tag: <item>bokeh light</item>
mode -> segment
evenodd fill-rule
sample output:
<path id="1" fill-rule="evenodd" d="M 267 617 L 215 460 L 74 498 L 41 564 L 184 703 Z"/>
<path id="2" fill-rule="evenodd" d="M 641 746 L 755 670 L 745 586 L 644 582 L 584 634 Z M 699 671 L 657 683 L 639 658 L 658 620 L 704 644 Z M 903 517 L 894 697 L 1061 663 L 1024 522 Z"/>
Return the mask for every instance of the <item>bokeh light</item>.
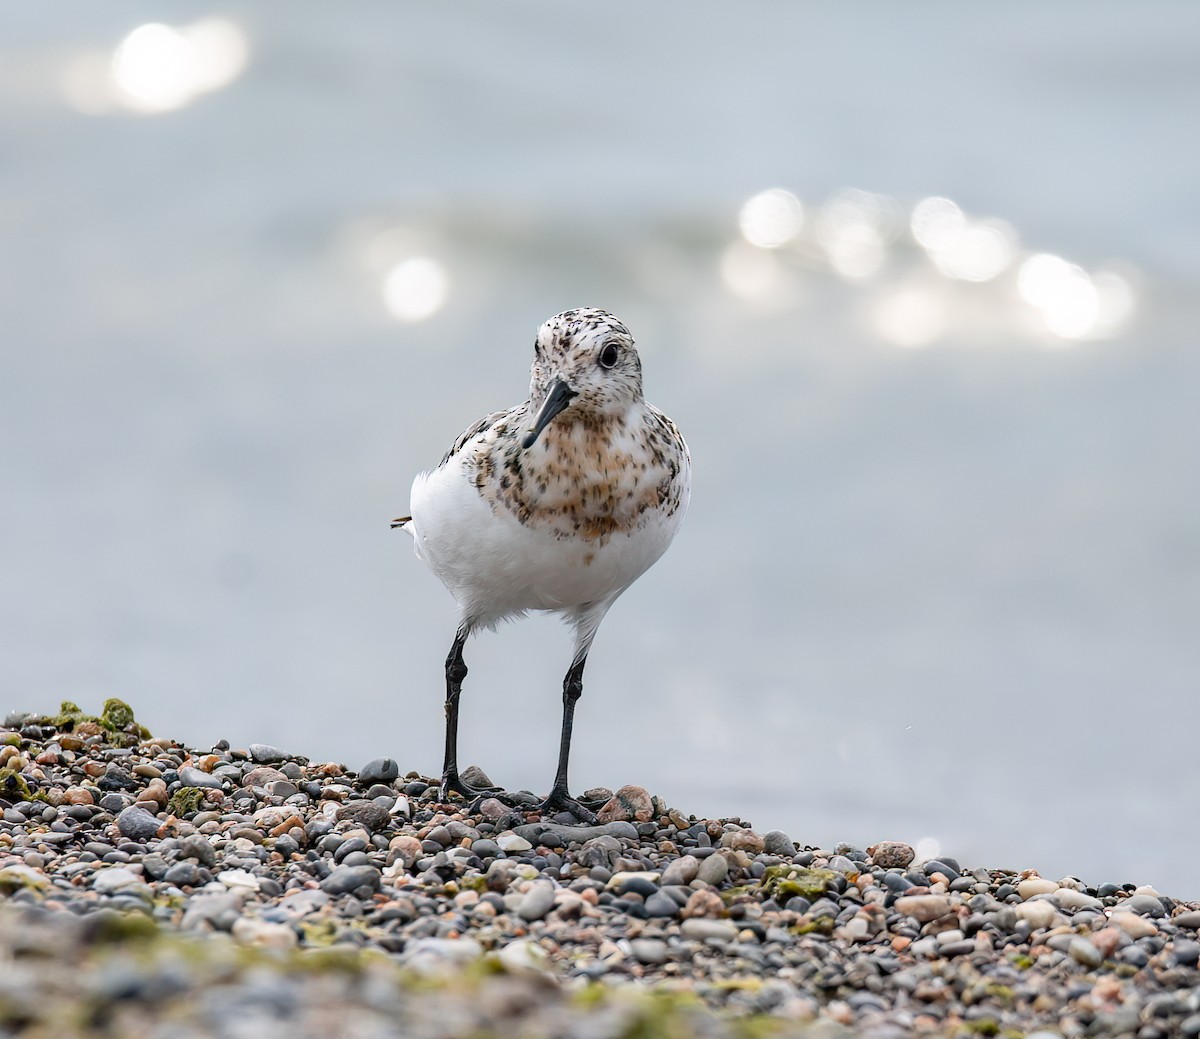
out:
<path id="1" fill-rule="evenodd" d="M 952 250 L 967 227 L 967 220 L 961 208 L 951 200 L 943 197 L 929 197 L 918 203 L 913 210 L 910 221 L 910 227 L 915 240 L 929 251 Z"/>
<path id="2" fill-rule="evenodd" d="M 413 323 L 426 320 L 442 308 L 449 294 L 449 278 L 442 264 L 431 258 L 422 256 L 409 258 L 395 265 L 388 273 L 383 282 L 383 296 L 386 307 L 393 316 L 402 322 Z"/>
<path id="3" fill-rule="evenodd" d="M 802 204 L 794 194 L 783 189 L 769 189 L 753 196 L 744 204 L 739 214 L 739 228 L 746 241 L 762 248 L 777 248 L 789 242 L 799 234 L 803 226 L 804 212 Z"/>
<path id="4" fill-rule="evenodd" d="M 884 265 L 888 243 L 899 231 L 899 208 L 893 200 L 885 196 L 857 189 L 842 189 L 825 202 L 817 219 L 817 237 L 827 254 L 831 265 L 838 274 L 850 280 L 866 279 L 877 273 Z"/>
<path id="5" fill-rule="evenodd" d="M 1047 329 L 1060 338 L 1072 340 L 1085 338 L 1092 330 L 1100 313 L 1100 296 L 1091 278 L 1083 268 L 1056 255 L 1041 253 L 1030 257 L 1022 264 L 1018 277 L 1018 291 L 1022 299 L 1038 310 Z"/>
<path id="6" fill-rule="evenodd" d="M 119 109 L 145 114 L 160 114 L 183 108 L 201 96 L 228 86 L 242 74 L 249 59 L 249 45 L 245 34 L 235 23 L 213 16 L 177 28 L 159 22 L 140 25 L 125 36 L 108 60 L 97 54 L 82 54 L 65 69 L 61 85 L 67 102 L 82 113 L 99 115 Z"/>

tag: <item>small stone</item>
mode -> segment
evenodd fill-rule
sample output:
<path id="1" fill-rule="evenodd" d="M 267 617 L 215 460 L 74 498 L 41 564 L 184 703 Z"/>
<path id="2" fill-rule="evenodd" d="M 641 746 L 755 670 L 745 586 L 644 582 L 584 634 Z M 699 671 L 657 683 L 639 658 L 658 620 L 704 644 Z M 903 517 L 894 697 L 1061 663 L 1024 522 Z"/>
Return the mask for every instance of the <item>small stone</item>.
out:
<path id="1" fill-rule="evenodd" d="M 248 750 L 251 760 L 258 764 L 272 764 L 283 761 L 287 756 L 279 749 L 271 745 L 255 743 L 249 746 Z"/>
<path id="2" fill-rule="evenodd" d="M 685 855 L 670 862 L 661 874 L 660 883 L 664 886 L 686 886 L 696 878 L 701 861 L 690 855 Z"/>
<path id="3" fill-rule="evenodd" d="M 392 817 L 388 809 L 372 801 L 366 800 L 352 800 L 341 805 L 337 811 L 337 818 L 339 822 L 347 821 L 373 832 L 381 831 L 389 828 L 392 824 Z"/>
<path id="4" fill-rule="evenodd" d="M 496 959 L 509 971 L 515 973 L 532 973 L 543 975 L 550 973 L 551 967 L 550 958 L 544 949 L 535 942 L 528 940 L 515 940 L 502 947 L 496 954 Z"/>
<path id="5" fill-rule="evenodd" d="M 117 818 L 117 826 L 122 835 L 133 840 L 147 840 L 157 835 L 160 825 L 159 821 L 154 815 L 142 808 L 135 806 L 131 806 L 122 810 Z"/>
<path id="6" fill-rule="evenodd" d="M 194 859 L 202 865 L 211 868 L 216 862 L 216 850 L 212 844 L 202 836 L 192 835 L 182 839 L 179 848 L 180 857 Z"/>
<path id="7" fill-rule="evenodd" d="M 683 917 L 690 919 L 698 917 L 711 918 L 725 917 L 726 913 L 724 902 L 716 893 L 706 890 L 697 890 L 690 895 L 682 913 Z"/>
<path id="8" fill-rule="evenodd" d="M 409 943 L 405 949 L 401 962 L 415 973 L 427 976 L 439 976 L 460 971 L 463 967 L 480 959 L 484 953 L 480 943 L 470 938 L 453 938 L 423 937 Z"/>
<path id="9" fill-rule="evenodd" d="M 201 882 L 200 868 L 192 861 L 181 861 L 170 866 L 162 878 L 166 883 L 178 886 L 195 886 Z"/>
<path id="10" fill-rule="evenodd" d="M 240 917 L 232 924 L 231 933 L 236 941 L 243 945 L 277 949 L 290 949 L 297 947 L 298 941 L 296 932 L 284 923 L 276 923 L 249 917 Z"/>
<path id="11" fill-rule="evenodd" d="M 179 770 L 179 780 L 182 786 L 218 789 L 223 789 L 223 784 L 219 777 L 202 771 L 191 766 L 185 766 Z"/>
<path id="12" fill-rule="evenodd" d="M 1103 957 L 1095 945 L 1085 937 L 1075 937 L 1070 940 L 1067 950 L 1071 958 L 1083 965 L 1093 969 L 1099 967 L 1103 961 Z"/>
<path id="13" fill-rule="evenodd" d="M 410 868 L 422 854 L 420 842 L 416 837 L 410 834 L 401 834 L 392 838 L 388 846 L 389 854 L 395 861 L 399 861 L 405 870 Z"/>
<path id="14" fill-rule="evenodd" d="M 749 855 L 756 855 L 762 853 L 764 849 L 764 838 L 753 830 L 744 829 L 730 831 L 723 834 L 720 840 L 720 847 L 745 852 Z"/>
<path id="15" fill-rule="evenodd" d="M 499 848 L 506 853 L 513 853 L 517 854 L 532 850 L 533 845 L 525 838 L 510 831 L 497 836 L 496 841 Z"/>
<path id="16" fill-rule="evenodd" d="M 712 939 L 731 941 L 737 936 L 737 928 L 733 923 L 727 920 L 693 916 L 684 920 L 680 926 L 681 934 L 687 939 L 701 941 Z"/>
<path id="17" fill-rule="evenodd" d="M 218 879 L 227 889 L 254 892 L 259 891 L 261 886 L 259 878 L 244 869 L 223 870 L 218 875 Z"/>
<path id="18" fill-rule="evenodd" d="M 470 765 L 461 771 L 460 778 L 467 785 L 477 790 L 494 789 L 495 785 L 484 771 L 478 765 Z"/>
<path id="19" fill-rule="evenodd" d="M 1092 934 L 1090 940 L 1103 959 L 1111 959 L 1123 941 L 1129 941 L 1119 928 L 1109 926 L 1100 929 Z"/>
<path id="20" fill-rule="evenodd" d="M 868 849 L 868 853 L 875 865 L 885 869 L 908 869 L 915 857 L 914 849 L 906 843 L 891 841 L 883 841 Z"/>
<path id="21" fill-rule="evenodd" d="M 600 823 L 607 823 L 620 821 L 629 822 L 646 822 L 651 820 L 654 815 L 652 796 L 644 788 L 633 785 L 626 785 L 617 790 L 611 799 L 601 807 L 597 814 L 597 818 Z"/>
<path id="22" fill-rule="evenodd" d="M 1151 919 L 1126 909 L 1119 911 L 1113 911 L 1110 917 L 1110 923 L 1119 928 L 1132 938 L 1136 939 L 1157 934 L 1158 929 Z"/>
<path id="23" fill-rule="evenodd" d="M 780 830 L 770 830 L 764 836 L 764 851 L 768 854 L 789 858 L 795 854 L 796 846 L 788 834 Z"/>
<path id="24" fill-rule="evenodd" d="M 100 894 L 110 895 L 119 892 L 135 891 L 142 892 L 147 891 L 146 886 L 141 876 L 124 867 L 115 866 L 96 873 L 93 880 L 92 886 L 93 890 Z"/>
<path id="25" fill-rule="evenodd" d="M 554 903 L 556 889 L 549 880 L 538 880 L 533 882 L 522 898 L 517 908 L 517 913 L 523 920 L 534 921 L 542 919 L 550 910 Z"/>
<path id="26" fill-rule="evenodd" d="M 513 809 L 506 805 L 502 802 L 495 798 L 486 798 L 479 804 L 479 814 L 488 821 L 495 822 L 512 813 Z"/>
<path id="27" fill-rule="evenodd" d="M 1023 900 L 1028 900 L 1039 894 L 1051 894 L 1058 891 L 1059 885 L 1054 881 L 1038 876 L 1032 876 L 1018 882 L 1015 886 L 1018 893 Z"/>
<path id="28" fill-rule="evenodd" d="M 672 918 L 680 914 L 681 907 L 670 895 L 662 891 L 656 891 L 646 898 L 644 905 L 647 916 L 655 918 Z"/>
<path id="29" fill-rule="evenodd" d="M 1040 899 L 1018 904 L 1013 908 L 1018 919 L 1028 922 L 1031 928 L 1035 930 L 1050 928 L 1059 916 L 1054 904 L 1046 900 Z"/>
<path id="30" fill-rule="evenodd" d="M 717 888 L 726 878 L 728 873 L 728 863 L 723 855 L 714 854 L 705 858 L 700 862 L 697 872 L 698 879 Z"/>
<path id="31" fill-rule="evenodd" d="M 1098 899 L 1088 895 L 1084 892 L 1066 887 L 1060 887 L 1055 893 L 1055 897 L 1062 908 L 1074 910 L 1099 910 L 1103 908 L 1103 903 Z"/>
<path id="32" fill-rule="evenodd" d="M 278 769 L 269 765 L 263 765 L 251 769 L 242 776 L 241 782 L 244 787 L 265 787 L 272 783 L 279 782 L 287 782 L 287 777 Z"/>
<path id="33" fill-rule="evenodd" d="M 1176 963 L 1182 966 L 1195 967 L 1200 959 L 1200 944 L 1192 940 L 1177 938 L 1173 944 L 1173 953 Z"/>
<path id="34" fill-rule="evenodd" d="M 376 783 L 391 784 L 399 777 L 399 765 L 395 760 L 389 757 L 380 757 L 367 762 L 358 773 L 358 781 L 366 787 Z"/>
<path id="35" fill-rule="evenodd" d="M 1172 922 L 1177 926 L 1187 928 L 1191 930 L 1200 930 L 1200 910 L 1190 910 L 1181 913 L 1172 918 Z"/>
<path id="36" fill-rule="evenodd" d="M 926 895 L 906 895 L 897 898 L 894 904 L 896 911 L 906 916 L 911 916 L 923 924 L 940 918 L 950 912 L 951 908 L 950 900 L 947 896 L 935 894 Z"/>
<path id="37" fill-rule="evenodd" d="M 320 889 L 327 894 L 335 895 L 353 892 L 362 887 L 369 887 L 375 890 L 379 888 L 381 880 L 380 870 L 373 865 L 341 865 L 332 870 L 324 880 L 320 881 Z"/>
<path id="38" fill-rule="evenodd" d="M 1165 909 L 1160 898 L 1150 894 L 1142 894 L 1136 893 L 1114 908 L 1120 910 L 1127 909 L 1140 915 L 1155 918 L 1165 917 Z"/>
<path id="39" fill-rule="evenodd" d="M 630 945 L 634 958 L 640 963 L 647 965 L 657 965 L 666 962 L 668 953 L 668 947 L 665 941 L 660 939 L 640 938 L 631 941 Z"/>

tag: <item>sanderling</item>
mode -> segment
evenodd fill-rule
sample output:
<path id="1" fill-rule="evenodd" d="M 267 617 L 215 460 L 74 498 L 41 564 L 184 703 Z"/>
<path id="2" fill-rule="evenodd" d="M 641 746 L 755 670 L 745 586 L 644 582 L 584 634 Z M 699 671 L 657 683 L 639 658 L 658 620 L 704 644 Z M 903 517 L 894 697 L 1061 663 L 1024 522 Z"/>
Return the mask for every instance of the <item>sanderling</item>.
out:
<path id="1" fill-rule="evenodd" d="M 462 648 L 472 632 L 533 610 L 560 613 L 575 629 L 575 652 L 563 684 L 563 716 L 558 763 L 552 787 L 540 810 L 565 809 L 587 820 L 593 816 L 569 795 L 567 773 L 574 707 L 582 692 L 582 672 L 598 626 L 615 600 L 663 554 L 677 533 L 689 503 L 691 478 L 689 449 L 675 424 L 643 398 L 641 366 L 632 335 L 621 321 L 600 309 L 570 309 L 544 322 L 536 335 L 528 401 L 479 420 L 460 435 L 436 468 L 416 476 L 411 491 L 411 515 L 392 521 L 414 536 L 415 550 L 447 587 L 459 605 L 459 623 L 446 664 L 446 723 L 442 799 L 452 790 L 469 797 L 479 793 L 460 779 L 457 763 L 458 708 L 465 667 Z"/>

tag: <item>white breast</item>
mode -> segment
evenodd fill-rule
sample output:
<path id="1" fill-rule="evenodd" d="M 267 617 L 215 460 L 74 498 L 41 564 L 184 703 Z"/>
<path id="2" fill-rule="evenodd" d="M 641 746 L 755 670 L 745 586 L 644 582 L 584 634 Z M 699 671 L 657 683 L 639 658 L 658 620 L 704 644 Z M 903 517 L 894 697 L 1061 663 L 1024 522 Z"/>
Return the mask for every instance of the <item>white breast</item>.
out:
<path id="1" fill-rule="evenodd" d="M 686 495 L 681 509 L 628 533 L 616 533 L 594 540 L 556 537 L 551 531 L 524 526 L 506 509 L 494 510 L 480 495 L 460 456 L 454 456 L 438 469 L 415 478 L 411 495 L 412 528 L 417 552 L 453 594 L 465 619 L 478 626 L 491 626 L 503 618 L 529 610 L 562 610 L 614 598 L 655 562 L 669 546 L 686 512 Z"/>

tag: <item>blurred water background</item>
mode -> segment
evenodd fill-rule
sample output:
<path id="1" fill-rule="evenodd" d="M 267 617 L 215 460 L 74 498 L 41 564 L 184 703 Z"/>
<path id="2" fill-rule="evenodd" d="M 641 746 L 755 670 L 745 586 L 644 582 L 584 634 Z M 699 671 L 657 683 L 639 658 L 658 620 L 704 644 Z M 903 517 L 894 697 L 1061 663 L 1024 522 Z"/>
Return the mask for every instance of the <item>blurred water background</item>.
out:
<path id="1" fill-rule="evenodd" d="M 1155 884 L 1165 893 L 1199 898 L 1200 690 L 1200 134 L 1200 9 L 1193 4 L 841 5 L 666 3 L 615 12 L 555 4 L 262 3 L 244 7 L 114 2 L 15 6 L 0 13 L 0 301 L 4 334 L 0 370 L 0 708 L 44 710 L 121 695 L 154 731 L 194 743 L 262 741 L 356 766 L 383 753 L 432 775 L 440 768 L 443 660 L 454 630 L 454 604 L 387 520 L 407 510 L 408 484 L 477 416 L 524 399 L 533 330 L 549 314 L 583 304 L 613 309 L 639 338 L 649 397 L 681 424 L 695 457 L 693 509 L 674 548 L 611 612 L 594 647 L 575 732 L 573 786 L 643 784 L 687 812 L 739 815 L 812 844 L 904 839 L 969 863 Z M 568 632 L 537 617 L 474 640 L 463 704 L 462 756 L 507 786 L 545 791 L 553 771 Z"/>

